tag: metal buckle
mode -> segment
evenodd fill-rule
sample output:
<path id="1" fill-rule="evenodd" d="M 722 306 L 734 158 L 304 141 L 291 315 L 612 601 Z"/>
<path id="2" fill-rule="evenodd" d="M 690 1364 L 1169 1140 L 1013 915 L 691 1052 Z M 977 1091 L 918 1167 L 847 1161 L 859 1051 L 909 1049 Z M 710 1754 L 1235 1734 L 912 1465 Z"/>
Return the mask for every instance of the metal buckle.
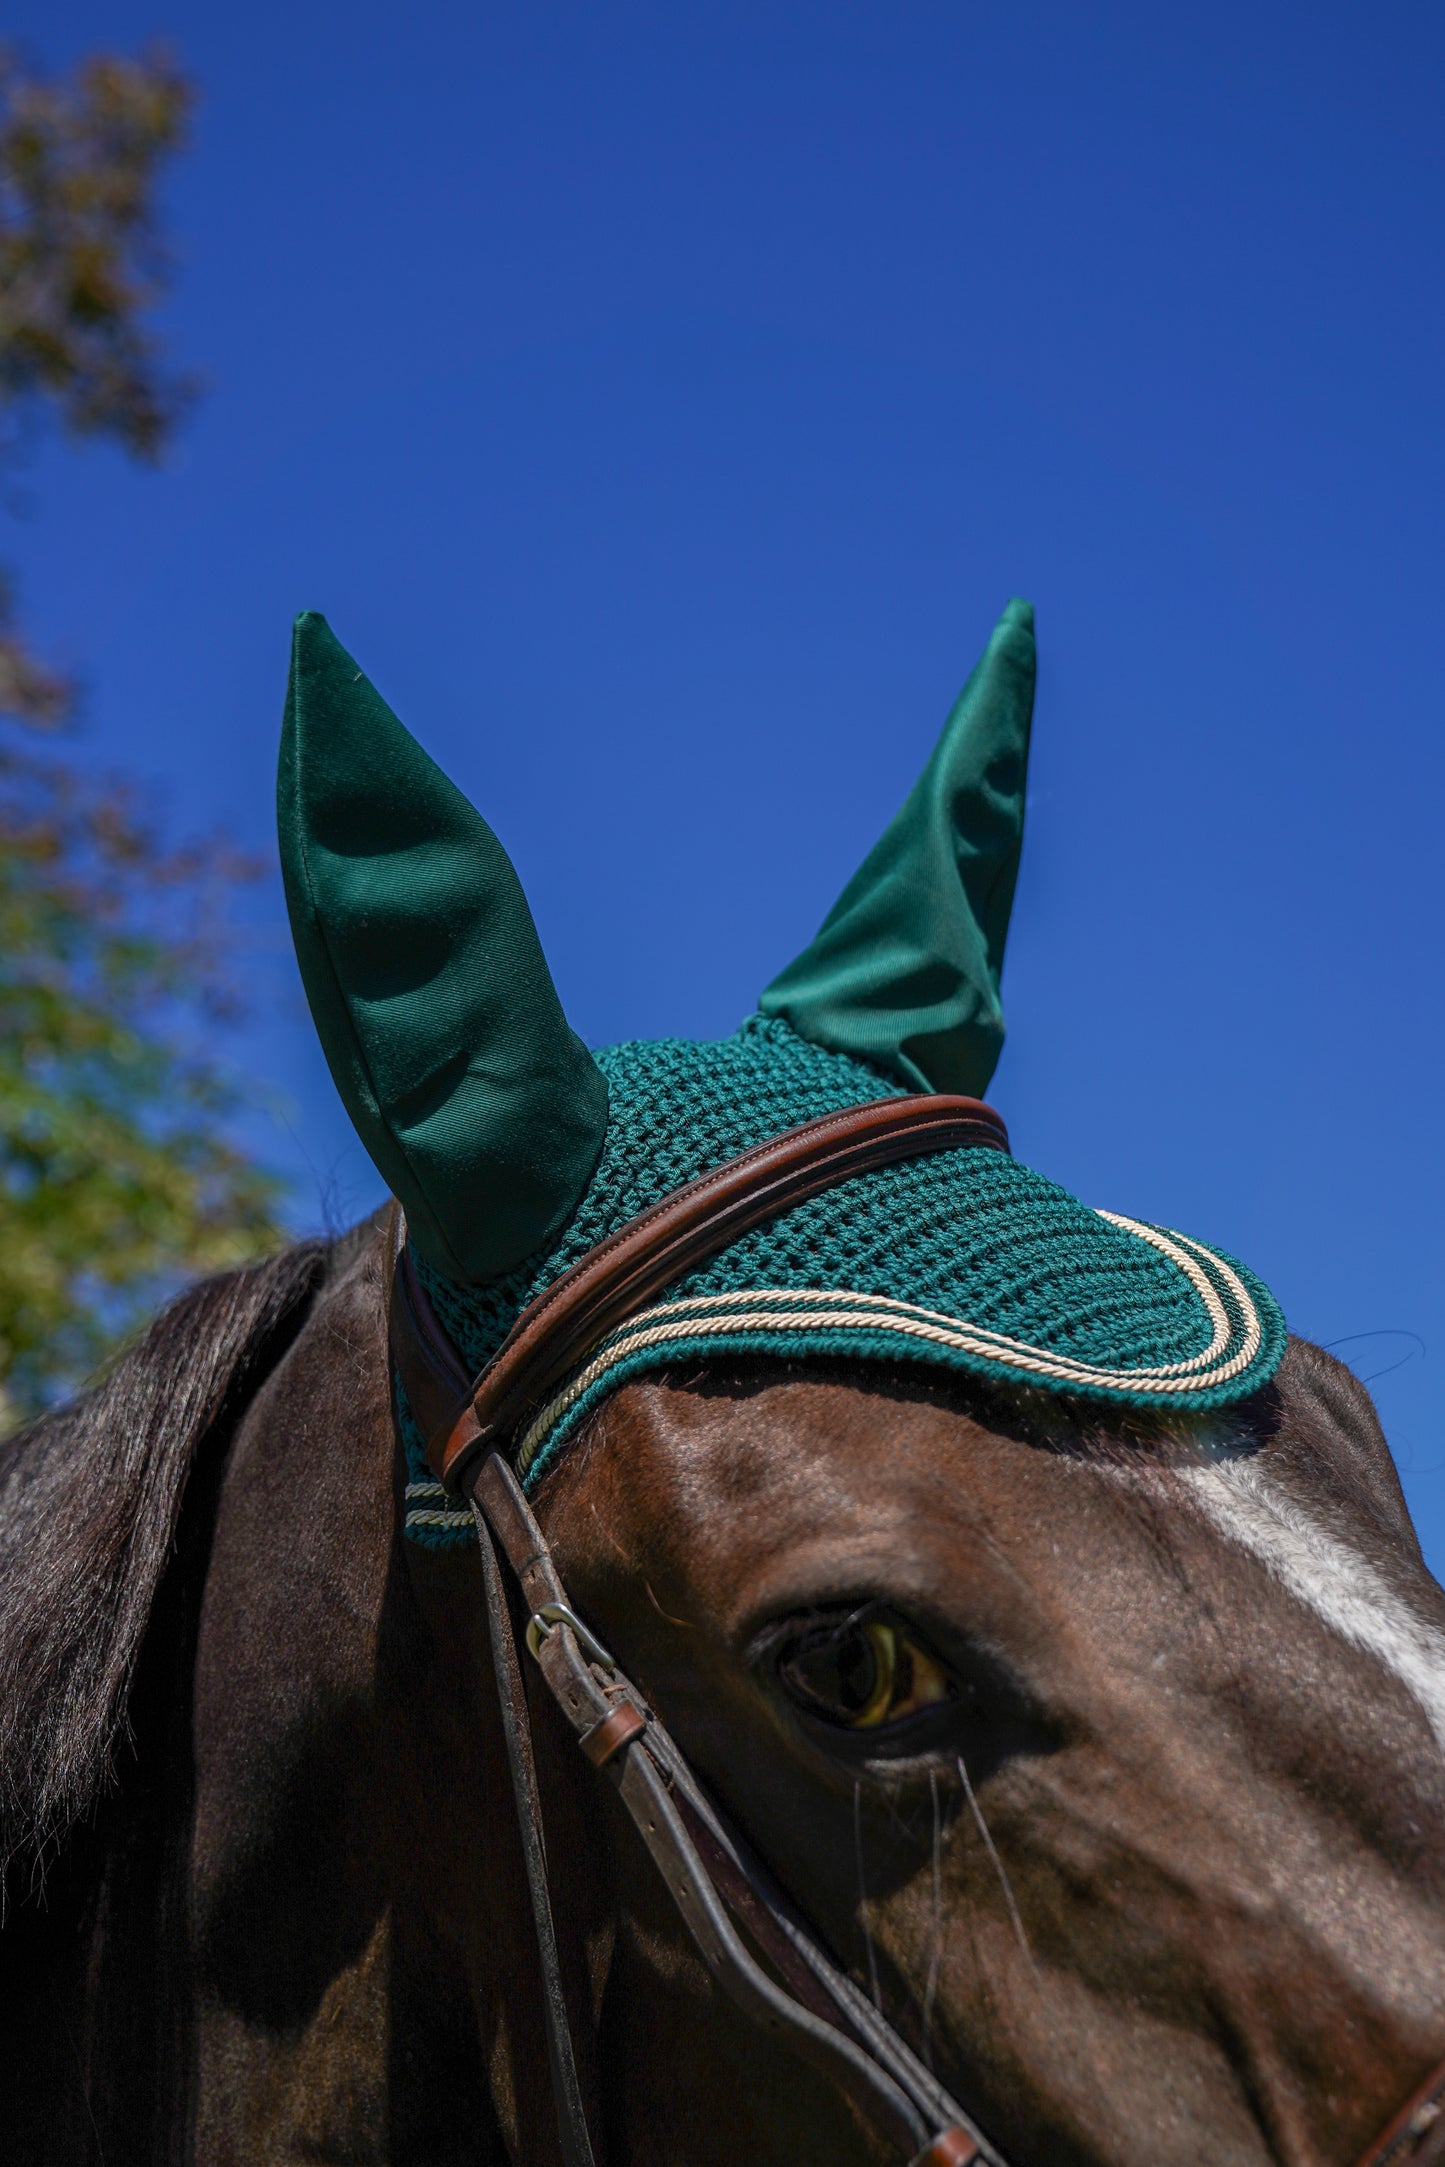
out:
<path id="1" fill-rule="evenodd" d="M 571 1629 L 583 1653 L 602 1667 L 613 1670 L 617 1668 L 615 1660 L 569 1607 L 562 1603 L 548 1602 L 532 1615 L 527 1625 L 525 1637 L 528 1650 L 534 1659 L 539 1659 L 541 1643 L 557 1625 L 565 1625 Z"/>

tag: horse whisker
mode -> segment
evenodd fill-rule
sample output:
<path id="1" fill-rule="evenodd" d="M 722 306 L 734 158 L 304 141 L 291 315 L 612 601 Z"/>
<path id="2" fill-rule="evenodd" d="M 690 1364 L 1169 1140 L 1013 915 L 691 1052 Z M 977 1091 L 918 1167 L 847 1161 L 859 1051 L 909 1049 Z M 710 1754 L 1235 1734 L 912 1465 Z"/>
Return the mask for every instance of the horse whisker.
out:
<path id="1" fill-rule="evenodd" d="M 969 1806 L 997 1876 L 1019 1942 L 1030 1964 L 1036 1963 L 1006 1871 L 988 1830 L 969 1777 L 963 1757 L 960 1753 L 955 1758 Z"/>
<path id="2" fill-rule="evenodd" d="M 936 1771 L 931 1770 L 929 1779 L 932 1809 L 932 1928 L 930 1960 L 923 2006 L 923 2057 L 926 2067 L 932 2072 L 932 2022 L 940 1964 L 942 1937 L 941 1825 L 941 1811 Z"/>
<path id="3" fill-rule="evenodd" d="M 657 1614 L 666 1621 L 687 1630 L 694 1630 L 692 1622 L 674 1616 L 663 1608 L 651 1587 L 650 1582 L 644 1579 L 643 1585 L 646 1594 Z"/>
<path id="4" fill-rule="evenodd" d="M 859 1917 L 865 1943 L 870 1993 L 875 2007 L 882 2014 L 882 2004 L 878 1968 L 870 1920 L 870 1905 L 865 1875 L 861 1807 L 861 1783 L 855 1779 L 853 1790 L 853 1823 L 855 1856 L 858 1890 Z"/>

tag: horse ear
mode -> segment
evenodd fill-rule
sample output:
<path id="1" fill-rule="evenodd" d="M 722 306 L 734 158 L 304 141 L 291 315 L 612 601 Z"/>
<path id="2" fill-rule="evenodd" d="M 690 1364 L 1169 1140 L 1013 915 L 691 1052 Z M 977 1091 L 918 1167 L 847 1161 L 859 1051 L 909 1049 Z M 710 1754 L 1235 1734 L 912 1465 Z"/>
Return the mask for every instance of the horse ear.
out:
<path id="1" fill-rule="evenodd" d="M 516 872 L 493 833 L 394 716 L 317 613 L 296 619 L 278 782 L 279 846 L 293 936 L 309 1003 L 338 1091 L 369 1154 L 406 1211 L 410 1232 L 424 1257 L 451 1277 L 477 1282 L 502 1275 L 552 1238 L 579 1202 L 602 1147 L 609 1115 L 605 1078 L 563 1015 Z"/>
<path id="2" fill-rule="evenodd" d="M 1004 1039 L 999 980 L 1020 855 L 1036 666 L 1032 607 L 1019 599 L 1009 604 L 945 724 L 939 743 L 909 799 L 837 901 L 813 943 L 765 991 L 759 1005 L 817 1044 L 869 1061 L 918 1089 L 981 1094 L 993 1073 Z"/>

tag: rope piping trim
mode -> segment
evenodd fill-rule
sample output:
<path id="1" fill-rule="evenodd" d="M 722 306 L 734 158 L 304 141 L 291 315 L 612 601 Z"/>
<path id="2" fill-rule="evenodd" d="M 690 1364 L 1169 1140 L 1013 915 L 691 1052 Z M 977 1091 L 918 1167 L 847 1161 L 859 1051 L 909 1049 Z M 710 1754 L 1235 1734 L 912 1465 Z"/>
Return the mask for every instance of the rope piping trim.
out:
<path id="1" fill-rule="evenodd" d="M 525 1476 L 555 1428 L 609 1370 L 639 1352 L 676 1341 L 757 1332 L 867 1331 L 969 1355 L 1063 1386 L 1144 1393 L 1162 1399 L 1215 1387 L 1246 1371 L 1260 1351 L 1263 1330 L 1255 1305 L 1237 1274 L 1222 1258 L 1188 1237 L 1102 1210 L 1099 1217 L 1153 1247 L 1187 1279 L 1210 1324 L 1210 1343 L 1194 1356 L 1172 1364 L 1126 1369 L 1095 1365 L 896 1298 L 850 1290 L 757 1289 L 664 1302 L 644 1311 L 603 1340 L 592 1358 L 536 1416 L 520 1438 L 516 1456 L 519 1475 Z M 417 1482 L 406 1486 L 409 1528 L 471 1526 L 470 1512 L 460 1511 L 439 1483 Z M 1224 1296 L 1237 1313 L 1232 1320 Z"/>
<path id="2" fill-rule="evenodd" d="M 442 1484 L 432 1481 L 413 1481 L 406 1485 L 406 1526 L 408 1530 L 426 1528 L 451 1530 L 457 1527 L 474 1534 L 474 1520 L 470 1508 L 461 1506 L 450 1499 Z"/>
<path id="3" fill-rule="evenodd" d="M 1248 1292 L 1231 1268 L 1185 1236 L 1170 1237 L 1112 1214 L 1100 1214 L 1159 1249 L 1184 1272 L 1199 1295 L 1213 1328 L 1209 1346 L 1188 1360 L 1151 1368 L 1126 1369 L 1097 1366 L 889 1297 L 839 1290 L 753 1290 L 665 1303 L 643 1312 L 601 1344 L 596 1355 L 538 1414 L 521 1437 L 516 1453 L 519 1474 L 525 1475 L 553 1429 L 608 1370 L 635 1353 L 673 1341 L 756 1331 L 787 1332 L 870 1330 L 975 1356 L 1063 1386 L 1147 1393 L 1162 1398 L 1209 1389 L 1240 1374 L 1256 1359 L 1262 1342 L 1262 1325 Z M 1207 1261 L 1239 1308 L 1240 1326 L 1233 1326 L 1218 1292 L 1196 1260 L 1175 1246 L 1176 1239 Z"/>

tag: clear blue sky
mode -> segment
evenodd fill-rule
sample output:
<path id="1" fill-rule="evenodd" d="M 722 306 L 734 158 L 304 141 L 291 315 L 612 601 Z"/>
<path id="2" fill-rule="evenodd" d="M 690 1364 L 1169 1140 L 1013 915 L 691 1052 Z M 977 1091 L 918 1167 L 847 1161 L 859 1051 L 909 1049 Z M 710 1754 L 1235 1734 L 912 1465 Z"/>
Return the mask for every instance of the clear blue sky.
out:
<path id="1" fill-rule="evenodd" d="M 1018 591 L 1038 605 L 1042 671 L 1025 865 L 1005 986 L 1012 1037 L 993 1089 L 1021 1155 L 1092 1202 L 1186 1228 L 1238 1251 L 1275 1285 L 1295 1328 L 1336 1346 L 1374 1386 L 1433 1560 L 1445 1565 L 1441 906 L 1445 17 L 1439 6 L 842 4 L 273 5 L 19 0 L 8 24 L 47 63 L 164 32 L 203 87 L 197 138 L 169 192 L 182 269 L 166 335 L 211 388 L 167 471 L 137 476 L 108 454 L 44 452 L 31 475 L 35 511 L 0 536 L 33 631 L 90 679 L 88 755 L 159 779 L 179 830 L 225 820 L 244 841 L 266 845 L 290 615 L 317 606 L 499 832 L 521 867 L 571 1017 L 587 1037 L 727 1032 L 816 923 L 909 784 L 1003 601 Z M 277 882 L 250 907 L 255 1013 L 237 1058 L 287 1113 L 252 1125 L 258 1148 L 296 1178 L 296 1224 L 368 1206 L 378 1189 L 331 1092 L 289 967 Z"/>

